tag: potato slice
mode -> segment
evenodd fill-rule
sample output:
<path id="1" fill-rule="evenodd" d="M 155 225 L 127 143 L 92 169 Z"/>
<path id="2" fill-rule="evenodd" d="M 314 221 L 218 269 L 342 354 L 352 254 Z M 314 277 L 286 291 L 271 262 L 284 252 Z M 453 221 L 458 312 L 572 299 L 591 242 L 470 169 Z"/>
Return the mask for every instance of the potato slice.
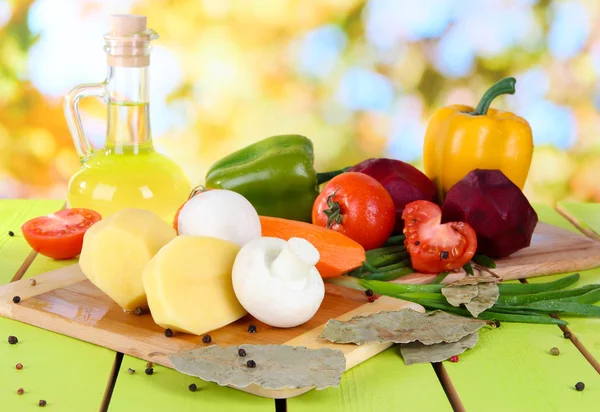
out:
<path id="1" fill-rule="evenodd" d="M 225 240 L 209 237 L 180 235 L 160 250 L 144 269 L 143 281 L 152 315 L 155 322 L 162 327 L 182 332 L 200 335 L 228 324 L 244 316 L 246 312 L 238 301 L 234 293 L 231 274 L 234 261 L 240 247 L 235 243 Z"/>
<path id="2" fill-rule="evenodd" d="M 150 211 L 137 209 L 124 209 L 107 218 L 96 223 L 86 232 L 79 261 L 80 268 L 88 279 L 126 311 L 133 311 L 138 307 L 147 308 L 147 303 L 142 281 L 142 273 L 146 265 L 159 250 L 177 236 L 174 228 Z"/>

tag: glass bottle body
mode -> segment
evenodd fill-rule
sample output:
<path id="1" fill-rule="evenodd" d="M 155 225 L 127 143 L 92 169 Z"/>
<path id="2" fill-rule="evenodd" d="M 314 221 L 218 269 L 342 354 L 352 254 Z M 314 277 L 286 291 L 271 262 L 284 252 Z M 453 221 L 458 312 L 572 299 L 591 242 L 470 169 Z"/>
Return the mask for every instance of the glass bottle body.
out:
<path id="1" fill-rule="evenodd" d="M 75 142 L 82 159 L 82 167 L 71 177 L 68 188 L 68 207 L 81 207 L 97 210 L 104 218 L 124 208 L 136 208 L 150 210 L 165 220 L 171 222 L 178 207 L 187 199 L 190 189 L 190 184 L 182 169 L 171 159 L 155 150 L 151 137 L 147 83 L 148 79 L 148 67 L 110 67 L 107 79 L 95 94 L 83 94 L 101 96 L 108 104 L 107 127 L 105 146 L 99 150 L 92 150 L 84 137 L 82 146 Z"/>

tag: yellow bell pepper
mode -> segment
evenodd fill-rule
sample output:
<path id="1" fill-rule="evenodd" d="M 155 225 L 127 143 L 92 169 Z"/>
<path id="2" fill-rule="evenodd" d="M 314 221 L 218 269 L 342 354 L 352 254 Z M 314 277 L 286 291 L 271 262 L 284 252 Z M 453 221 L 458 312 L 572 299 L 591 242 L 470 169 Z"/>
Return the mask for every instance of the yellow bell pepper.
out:
<path id="1" fill-rule="evenodd" d="M 453 105 L 440 109 L 434 113 L 426 131 L 424 145 L 424 171 L 437 185 L 441 199 L 449 189 L 471 171 L 475 169 L 499 169 L 516 185 L 523 189 L 530 167 L 533 151 L 533 141 L 531 129 L 527 121 L 511 112 L 505 112 L 489 108 L 492 100 L 502 94 L 514 94 L 516 80 L 511 77 L 501 80 L 488 89 L 480 101 L 476 109 L 463 105 Z"/>

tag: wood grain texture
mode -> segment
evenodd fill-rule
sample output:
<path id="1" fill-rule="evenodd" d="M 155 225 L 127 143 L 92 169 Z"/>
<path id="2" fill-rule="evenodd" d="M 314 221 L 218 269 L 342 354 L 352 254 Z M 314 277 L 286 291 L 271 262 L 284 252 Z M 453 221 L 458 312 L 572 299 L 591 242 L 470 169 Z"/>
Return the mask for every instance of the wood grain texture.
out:
<path id="1" fill-rule="evenodd" d="M 36 276 L 37 284 L 33 286 L 25 279 L 0 287 L 0 315 L 73 337 L 165 366 L 171 366 L 166 354 L 190 349 L 203 345 L 201 336 L 178 334 L 171 338 L 164 337 L 164 330 L 155 324 L 150 315 L 137 316 L 131 313 L 126 313 L 84 277 L 77 264 Z M 351 345 L 336 345 L 317 338 L 325 324 L 331 318 L 346 320 L 352 317 L 387 310 L 397 310 L 408 308 L 423 311 L 422 306 L 392 298 L 383 297 L 369 304 L 364 293 L 334 285 L 326 285 L 327 294 L 321 307 L 311 320 L 295 328 L 283 329 L 270 327 L 248 316 L 220 329 L 211 332 L 213 343 L 223 345 L 258 344 L 285 344 L 312 348 L 331 347 L 344 351 L 348 369 L 388 348 L 391 344 Z M 251 385 L 241 390 L 261 396 L 273 398 L 289 398 L 306 392 L 313 388 L 286 389 L 278 391 L 266 390 L 257 385 Z M 258 333 L 248 333 L 247 329 L 250 324 L 256 325 Z M 16 295 L 21 296 L 21 302 L 15 305 L 11 298 Z"/>
<path id="2" fill-rule="evenodd" d="M 337 412 L 345 412 L 430 411 L 453 411 L 431 365 L 427 364 L 405 365 L 399 353 L 397 345 L 376 356 L 346 372 L 343 376 L 339 388 L 329 388 L 319 391 L 312 391 L 298 397 L 288 399 L 288 412 L 314 412 L 318 411 Z"/>
<path id="3" fill-rule="evenodd" d="M 461 355 L 458 363 L 444 362 L 445 367 L 464 405 L 466 410 L 507 411 L 534 411 L 595 410 L 600 400 L 600 379 L 595 371 L 570 340 L 563 338 L 561 329 L 553 325 L 532 325 L 504 322 L 499 329 L 484 328 L 480 333 L 480 339 L 476 348 Z M 536 205 L 536 210 L 541 220 L 567 228 L 569 224 L 549 207 Z M 545 282 L 564 275 L 529 278 L 528 282 Z M 586 389 L 582 392 L 577 392 L 573 386 L 580 381 L 586 383 Z M 560 356 L 550 356 L 549 349 L 556 346 L 560 351 Z M 578 321 L 593 321 L 596 325 L 595 335 L 598 336 L 598 319 L 578 319 Z M 589 271 L 582 272 L 582 281 L 587 281 Z M 568 318 L 570 328 L 575 326 L 574 320 Z"/>
<path id="4" fill-rule="evenodd" d="M 38 400 L 45 399 L 48 403 L 48 407 L 58 411 L 97 410 L 101 402 L 106 382 L 114 356 L 114 352 L 22 323 L 0 317 L 0 411 L 39 411 Z M 2 200 L 0 204 L 0 284 L 10 281 L 31 251 L 20 232 L 21 225 L 28 219 L 55 211 L 62 205 L 61 201 Z M 15 345 L 8 345 L 7 335 L 16 335 L 20 342 Z M 39 265 L 39 273 L 49 270 L 49 266 Z M 18 388 L 24 388 L 26 394 L 19 396 L 16 392 Z M 16 370 L 15 365 L 20 362 L 24 365 L 23 370 Z M 15 232 L 15 237 L 8 237 L 8 230 Z M 31 273 L 31 266 L 25 273 Z"/>

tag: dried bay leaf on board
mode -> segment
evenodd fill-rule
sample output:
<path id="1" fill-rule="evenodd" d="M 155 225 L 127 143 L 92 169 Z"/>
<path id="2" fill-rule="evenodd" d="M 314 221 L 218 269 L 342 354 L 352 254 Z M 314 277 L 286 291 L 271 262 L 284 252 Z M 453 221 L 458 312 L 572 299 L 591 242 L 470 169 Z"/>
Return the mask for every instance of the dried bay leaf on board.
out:
<path id="1" fill-rule="evenodd" d="M 445 342 L 431 345 L 425 345 L 420 342 L 413 342 L 400 345 L 400 351 L 406 365 L 418 364 L 419 363 L 441 362 L 453 356 L 461 354 L 465 351 L 474 347 L 478 340 L 478 332 L 466 336 L 456 342 L 446 343 Z"/>
<path id="2" fill-rule="evenodd" d="M 499 290 L 496 283 L 496 279 L 488 276 L 476 276 L 474 277 L 466 277 L 442 288 L 441 293 L 445 296 L 447 301 L 452 305 L 458 307 L 463 304 L 475 318 L 482 312 L 492 307 L 496 302 L 499 296 Z"/>
<path id="3" fill-rule="evenodd" d="M 357 316 L 345 322 L 330 319 L 319 337 L 335 343 L 354 343 L 360 345 L 375 342 L 381 343 L 385 342 L 404 343 L 419 341 L 426 345 L 444 342 L 455 342 L 466 336 L 476 332 L 481 328 L 486 325 L 485 321 L 451 314 L 437 310 L 423 314 L 410 309 L 404 309 L 399 311 L 386 311 L 364 316 Z"/>
<path id="4" fill-rule="evenodd" d="M 338 386 L 342 374 L 346 367 L 346 359 L 341 351 L 327 348 L 313 349 L 283 345 L 249 345 L 223 346 L 214 345 L 197 349 L 175 353 L 168 356 L 175 369 L 185 374 L 198 377 L 206 381 L 214 382 L 222 386 L 229 385 L 242 388 L 254 383 L 266 389 L 273 389 L 314 387 L 321 389 L 331 386 Z M 246 361 L 253 360 L 257 365 L 253 368 L 248 367 Z M 247 355 L 243 357 L 238 356 L 238 349 L 244 349 Z"/>

